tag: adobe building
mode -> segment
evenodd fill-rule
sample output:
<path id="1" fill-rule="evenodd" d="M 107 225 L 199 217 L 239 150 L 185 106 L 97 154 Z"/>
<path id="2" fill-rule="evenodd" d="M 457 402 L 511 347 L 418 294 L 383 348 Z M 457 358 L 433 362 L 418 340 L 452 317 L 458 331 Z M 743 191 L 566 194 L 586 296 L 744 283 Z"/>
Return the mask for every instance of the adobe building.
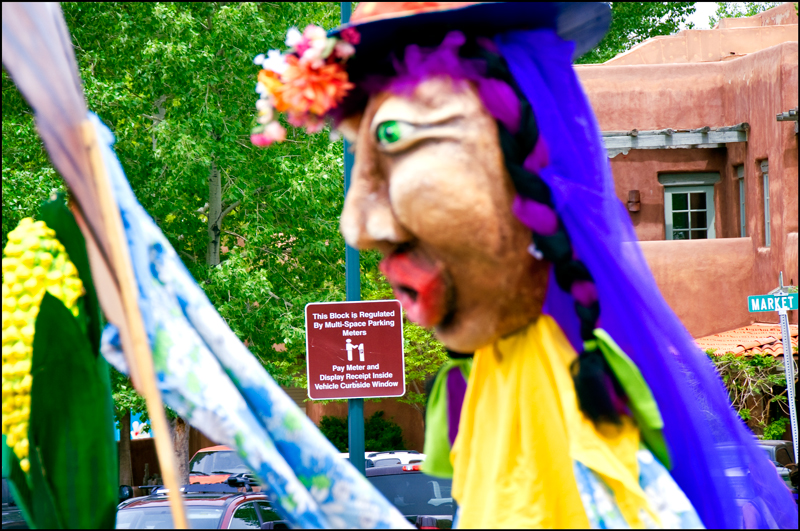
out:
<path id="1" fill-rule="evenodd" d="M 695 338 L 743 327 L 755 322 L 777 323 L 777 312 L 748 313 L 747 295 L 766 294 L 777 287 L 781 270 L 786 284 L 798 285 L 798 17 L 793 3 L 787 3 L 749 18 L 724 19 L 712 30 L 684 30 L 675 35 L 652 38 L 601 65 L 576 65 L 577 72 L 594 109 L 604 137 L 619 199 L 626 204 L 647 261 L 665 298 Z M 792 323 L 797 323 L 797 311 L 791 311 Z"/>

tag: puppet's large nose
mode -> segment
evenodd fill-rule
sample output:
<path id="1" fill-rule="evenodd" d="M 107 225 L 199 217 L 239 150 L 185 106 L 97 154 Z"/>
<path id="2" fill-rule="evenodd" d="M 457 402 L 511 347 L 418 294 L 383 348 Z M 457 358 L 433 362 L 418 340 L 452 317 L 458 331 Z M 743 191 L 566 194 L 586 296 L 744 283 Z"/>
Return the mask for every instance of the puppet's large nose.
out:
<path id="1" fill-rule="evenodd" d="M 345 202 L 340 221 L 340 231 L 349 245 L 358 249 L 371 249 L 375 248 L 388 253 L 392 247 L 411 240 L 411 235 L 397 220 L 392 208 L 388 185 L 385 179 L 371 179 L 357 159 L 353 172 L 353 178 Z"/>

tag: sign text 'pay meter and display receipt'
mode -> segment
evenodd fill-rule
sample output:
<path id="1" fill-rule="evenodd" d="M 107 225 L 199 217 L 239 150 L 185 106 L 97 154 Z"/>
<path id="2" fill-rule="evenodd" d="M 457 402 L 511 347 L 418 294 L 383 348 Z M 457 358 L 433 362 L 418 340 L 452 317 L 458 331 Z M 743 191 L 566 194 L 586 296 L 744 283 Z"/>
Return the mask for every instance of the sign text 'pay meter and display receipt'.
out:
<path id="1" fill-rule="evenodd" d="M 401 303 L 396 300 L 310 303 L 305 308 L 308 397 L 317 400 L 389 397 L 398 397 L 405 394 L 405 383 Z"/>

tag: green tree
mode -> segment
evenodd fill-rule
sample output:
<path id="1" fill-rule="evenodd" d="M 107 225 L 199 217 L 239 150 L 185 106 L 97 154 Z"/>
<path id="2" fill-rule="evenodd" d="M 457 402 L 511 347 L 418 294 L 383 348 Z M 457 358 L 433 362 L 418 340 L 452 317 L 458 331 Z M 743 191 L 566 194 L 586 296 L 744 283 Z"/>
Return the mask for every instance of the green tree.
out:
<path id="1" fill-rule="evenodd" d="M 255 55 L 274 48 L 283 49 L 287 29 L 313 23 L 330 29 L 340 24 L 338 3 L 217 3 L 65 3 L 61 4 L 72 38 L 89 108 L 98 114 L 116 135 L 116 152 L 138 199 L 160 227 L 225 320 L 281 385 L 306 386 L 303 308 L 307 302 L 344 300 L 344 242 L 338 232 L 338 218 L 343 202 L 342 143 L 329 140 L 328 131 L 310 136 L 288 125 L 288 141 L 262 150 L 249 145 L 249 131 L 255 115 L 255 78 L 258 68 L 251 62 Z M 2 80 L 3 123 L 2 222 L 3 239 L 22 217 L 34 215 L 37 207 L 55 189 L 65 189 L 36 134 L 32 113 L 4 70 Z M 406 340 L 409 392 L 405 399 L 414 404 L 423 403 L 420 381 L 437 370 L 444 353 L 428 331 L 407 326 Z M 362 253 L 362 282 L 367 298 L 391 298 L 389 288 L 377 273 L 378 253 Z M 144 408 L 127 379 L 118 377 L 113 387 L 119 417 Z"/>
<path id="2" fill-rule="evenodd" d="M 762 433 L 763 439 L 780 438 L 784 432 L 788 415 L 788 407 L 786 391 L 786 380 L 782 361 L 768 355 L 743 356 L 730 353 L 715 355 L 713 349 L 705 352 L 713 362 L 727 389 L 732 406 L 743 420 L 757 433 Z M 776 404 L 778 413 L 774 418 L 770 415 L 771 404 Z"/>
<path id="3" fill-rule="evenodd" d="M 778 6 L 784 2 L 716 2 L 717 6 L 715 14 L 709 18 L 709 27 L 712 28 L 723 18 L 735 18 L 748 17 Z"/>
<path id="4" fill-rule="evenodd" d="M 608 33 L 594 49 L 585 54 L 577 60 L 575 64 L 591 64 L 604 62 L 648 39 L 656 36 L 673 34 L 679 30 L 681 26 L 695 10 L 694 2 L 611 2 L 612 20 Z"/>

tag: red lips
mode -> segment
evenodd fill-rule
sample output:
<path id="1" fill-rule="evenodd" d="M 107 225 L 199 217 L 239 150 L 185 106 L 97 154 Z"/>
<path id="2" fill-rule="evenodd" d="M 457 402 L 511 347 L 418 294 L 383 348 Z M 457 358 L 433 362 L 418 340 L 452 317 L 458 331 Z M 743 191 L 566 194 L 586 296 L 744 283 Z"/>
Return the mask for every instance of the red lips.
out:
<path id="1" fill-rule="evenodd" d="M 387 278 L 396 296 L 406 311 L 410 320 L 424 327 L 431 327 L 436 325 L 444 318 L 446 310 L 446 288 L 444 280 L 442 267 L 412 252 L 396 252 L 382 260 L 379 266 L 380 270 Z"/>

